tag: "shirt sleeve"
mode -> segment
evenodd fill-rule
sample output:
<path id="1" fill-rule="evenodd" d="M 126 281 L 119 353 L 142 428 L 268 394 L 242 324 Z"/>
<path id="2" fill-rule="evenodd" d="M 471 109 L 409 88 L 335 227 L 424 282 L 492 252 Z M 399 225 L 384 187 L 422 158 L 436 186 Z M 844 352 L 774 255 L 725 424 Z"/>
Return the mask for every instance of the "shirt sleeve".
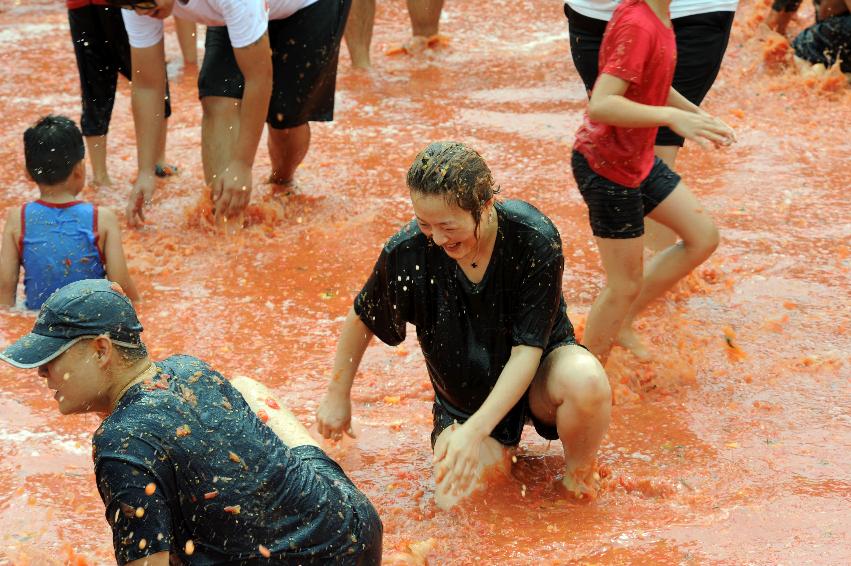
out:
<path id="1" fill-rule="evenodd" d="M 130 45 L 136 48 L 144 48 L 153 46 L 160 42 L 163 38 L 163 21 L 152 17 L 139 15 L 131 10 L 121 10 Z"/>
<path id="2" fill-rule="evenodd" d="M 102 458 L 96 471 L 98 489 L 105 506 L 106 519 L 112 529 L 114 549 L 116 561 L 120 565 L 163 551 L 169 551 L 173 544 L 171 513 L 166 497 L 166 488 L 152 471 L 142 466 L 116 458 Z"/>
<path id="3" fill-rule="evenodd" d="M 555 257 L 541 258 L 538 254 L 530 260 L 525 274 L 522 279 L 518 294 L 518 300 L 512 327 L 512 342 L 514 346 L 524 345 L 545 349 L 549 342 L 550 336 L 562 301 L 562 278 L 564 266 L 564 258 L 560 251 Z"/>
<path id="4" fill-rule="evenodd" d="M 606 60 L 601 62 L 600 74 L 608 74 L 631 83 L 638 83 L 644 73 L 645 64 L 651 59 L 653 44 L 651 34 L 645 30 L 632 23 L 625 23 L 607 29 L 601 48 L 601 53 L 606 53 Z"/>
<path id="5" fill-rule="evenodd" d="M 267 31 L 269 14 L 267 0 L 217 0 L 232 45 L 235 49 L 245 47 L 257 41 Z"/>
<path id="6" fill-rule="evenodd" d="M 403 274 L 397 267 L 397 255 L 384 249 L 381 254 L 368 281 L 355 299 L 354 308 L 356 313 L 368 328 L 383 342 L 394 347 L 405 340 L 406 334 L 406 322 L 411 319 L 409 315 L 412 307 L 413 286 L 407 274 Z"/>

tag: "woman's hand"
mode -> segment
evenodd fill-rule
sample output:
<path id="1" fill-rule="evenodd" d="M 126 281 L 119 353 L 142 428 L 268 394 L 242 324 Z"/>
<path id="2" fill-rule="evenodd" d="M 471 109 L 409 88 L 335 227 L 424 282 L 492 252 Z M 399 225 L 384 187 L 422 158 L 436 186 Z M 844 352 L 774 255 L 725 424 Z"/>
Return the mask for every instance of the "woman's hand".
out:
<path id="1" fill-rule="evenodd" d="M 437 444 L 434 456 L 434 461 L 436 473 L 436 483 L 445 485 L 444 490 L 451 493 L 465 493 L 477 476 L 479 470 L 482 444 L 487 435 L 474 427 L 468 422 L 461 425 L 452 425 L 446 442 Z"/>
<path id="2" fill-rule="evenodd" d="M 356 438 L 351 425 L 351 416 L 352 412 L 350 396 L 329 391 L 325 396 L 319 406 L 316 415 L 317 419 L 318 431 L 324 438 L 329 439 L 337 440 L 341 439 L 344 433 L 352 438 Z"/>

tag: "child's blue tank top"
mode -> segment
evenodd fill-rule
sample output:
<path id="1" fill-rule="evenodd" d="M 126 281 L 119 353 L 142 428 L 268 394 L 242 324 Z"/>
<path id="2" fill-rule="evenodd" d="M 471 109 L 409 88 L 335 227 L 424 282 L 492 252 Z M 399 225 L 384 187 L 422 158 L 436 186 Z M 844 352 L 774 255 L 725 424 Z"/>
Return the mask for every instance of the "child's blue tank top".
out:
<path id="1" fill-rule="evenodd" d="M 20 251 L 24 274 L 26 305 L 27 309 L 39 309 L 44 301 L 56 290 L 77 280 L 104 278 L 106 274 L 104 259 L 98 247 L 97 208 L 89 203 L 77 201 L 61 204 L 47 203 L 41 200 L 24 204 L 21 211 L 21 228 Z"/>

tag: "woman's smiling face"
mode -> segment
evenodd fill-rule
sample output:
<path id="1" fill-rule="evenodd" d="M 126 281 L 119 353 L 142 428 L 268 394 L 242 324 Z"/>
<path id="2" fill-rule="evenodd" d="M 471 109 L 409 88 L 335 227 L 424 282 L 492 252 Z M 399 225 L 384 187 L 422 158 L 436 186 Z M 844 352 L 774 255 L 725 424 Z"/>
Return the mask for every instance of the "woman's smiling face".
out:
<path id="1" fill-rule="evenodd" d="M 443 196 L 433 195 L 427 195 L 417 191 L 411 191 L 411 199 L 418 224 L 422 232 L 444 250 L 447 255 L 457 261 L 475 253 L 477 242 L 476 223 L 470 213 L 454 205 L 447 202 Z"/>

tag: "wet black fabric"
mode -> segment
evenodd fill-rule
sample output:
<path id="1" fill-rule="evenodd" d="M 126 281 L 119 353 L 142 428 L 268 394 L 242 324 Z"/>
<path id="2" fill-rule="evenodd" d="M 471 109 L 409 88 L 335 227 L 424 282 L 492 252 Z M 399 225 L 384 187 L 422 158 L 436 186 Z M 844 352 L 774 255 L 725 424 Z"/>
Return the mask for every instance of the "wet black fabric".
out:
<path id="1" fill-rule="evenodd" d="M 550 220 L 530 204 L 520 201 L 497 202 L 498 228 L 494 250 L 482 281 L 477 284 L 471 283 L 455 261 L 423 234 L 414 220 L 391 238 L 385 246 L 368 281 L 356 299 L 354 307 L 359 317 L 379 339 L 390 345 L 397 345 L 406 338 L 406 322 L 415 326 L 432 384 L 441 403 L 457 414 L 471 415 L 481 406 L 494 386 L 509 358 L 513 346 L 526 345 L 544 349 L 544 356 L 560 345 L 574 343 L 573 328 L 567 316 L 562 290 L 564 260 L 560 235 Z M 525 402 L 523 398 L 494 430 L 525 423 Z"/>
<path id="2" fill-rule="evenodd" d="M 79 73 L 82 103 L 81 129 L 84 136 L 98 136 L 107 134 L 114 104 L 118 73 L 130 80 L 131 57 L 130 46 L 119 7 L 89 5 L 68 10 L 69 25 Z M 165 113 L 167 119 L 171 113 L 168 82 L 166 88 Z"/>
<path id="3" fill-rule="evenodd" d="M 133 385 L 98 429 L 92 443 L 98 489 L 106 507 L 106 517 L 113 531 L 116 560 L 121 564 L 166 550 L 185 563 L 204 565 L 269 564 L 258 548 L 263 544 L 276 564 L 372 564 L 380 554 L 381 524 L 372 506 L 331 459 L 315 446 L 287 447 L 272 430 L 260 421 L 229 382 L 199 359 L 186 356 L 173 356 L 157 364 L 159 372 L 155 382 Z M 145 487 L 152 482 L 157 488 L 150 496 Z M 193 541 L 194 553 L 185 552 L 188 540 Z"/>
<path id="4" fill-rule="evenodd" d="M 532 424 L 536 432 L 542 437 L 548 440 L 557 440 L 559 437 L 556 425 L 547 423 L 536 418 L 529 405 L 527 392 L 522 402 L 509 413 L 494 429 L 490 435 L 502 444 L 508 446 L 516 446 L 520 441 L 523 427 L 527 424 Z M 436 398 L 432 406 L 433 428 L 430 437 L 432 449 L 433 449 L 440 434 L 454 423 L 463 424 L 471 415 L 460 412 L 446 405 Z"/>
<path id="5" fill-rule="evenodd" d="M 672 193 L 681 180 L 680 176 L 672 170 L 658 157 L 654 157 L 654 164 L 650 172 L 637 188 L 621 185 L 596 173 L 590 166 L 586 158 L 580 152 L 573 150 L 571 165 L 577 186 L 588 208 L 590 225 L 594 235 L 601 238 L 618 239 L 636 238 L 644 234 L 644 217 L 649 214 Z"/>
<path id="6" fill-rule="evenodd" d="M 269 21 L 268 31 L 273 63 L 273 88 L 266 120 L 269 126 L 278 129 L 292 128 L 311 121 L 332 121 L 333 115 L 339 50 L 352 0 L 320 0 L 284 19 Z M 205 42 L 205 54 L 198 80 L 199 97 L 215 96 L 241 99 L 244 91 L 244 78 L 238 66 L 226 27 L 208 27 Z"/>
<path id="7" fill-rule="evenodd" d="M 805 29 L 794 38 L 792 45 L 795 51 L 795 55 L 813 64 L 820 63 L 828 67 L 832 66 L 837 60 L 841 60 L 840 69 L 843 73 L 851 73 L 851 14 L 842 15 L 827 18 Z"/>

